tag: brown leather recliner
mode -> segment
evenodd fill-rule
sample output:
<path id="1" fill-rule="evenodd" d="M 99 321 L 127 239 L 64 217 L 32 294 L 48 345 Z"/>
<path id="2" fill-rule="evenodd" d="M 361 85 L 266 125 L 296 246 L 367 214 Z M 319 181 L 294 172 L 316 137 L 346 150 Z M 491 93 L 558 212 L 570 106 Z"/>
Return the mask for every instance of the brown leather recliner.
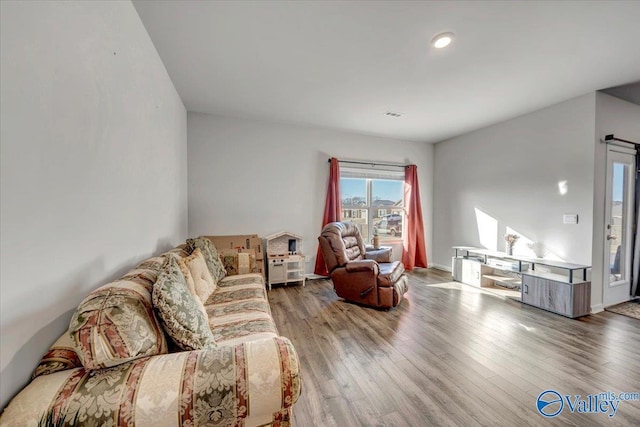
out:
<path id="1" fill-rule="evenodd" d="M 404 293 L 408 290 L 408 280 L 404 272 L 404 265 L 398 261 L 391 262 L 390 249 L 375 250 L 371 249 L 367 251 L 358 228 L 355 224 L 346 222 L 334 222 L 326 225 L 318 238 L 324 259 L 337 295 L 347 300 L 378 308 L 388 308 L 395 307 L 402 301 Z"/>

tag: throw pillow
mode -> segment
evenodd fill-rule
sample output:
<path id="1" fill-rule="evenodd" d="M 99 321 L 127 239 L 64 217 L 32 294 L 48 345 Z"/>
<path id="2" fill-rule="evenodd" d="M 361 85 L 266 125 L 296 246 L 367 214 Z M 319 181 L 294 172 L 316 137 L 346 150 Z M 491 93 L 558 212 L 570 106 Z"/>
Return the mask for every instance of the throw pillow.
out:
<path id="1" fill-rule="evenodd" d="M 190 293 L 195 297 L 195 301 L 198 307 L 203 313 L 208 320 L 208 315 L 202 301 L 201 301 L 196 292 L 194 280 L 189 268 L 186 264 L 183 259 L 178 257 L 176 260 L 181 271 L 185 279 L 185 282 Z"/>
<path id="2" fill-rule="evenodd" d="M 230 253 L 222 255 L 221 258 L 226 271 L 226 276 L 254 273 L 259 272 L 256 267 L 255 257 L 253 254 L 245 253 L 239 253 Z"/>
<path id="3" fill-rule="evenodd" d="M 175 344 L 182 350 L 195 350 L 217 347 L 212 333 L 208 324 L 208 320 L 198 307 L 195 301 L 195 297 L 190 293 L 187 287 L 184 276 L 180 270 L 176 257 L 170 254 L 153 288 L 153 302 L 166 332 Z"/>
<path id="4" fill-rule="evenodd" d="M 217 288 L 217 284 L 215 280 L 211 275 L 207 267 L 205 259 L 200 249 L 196 249 L 190 256 L 184 259 L 185 264 L 189 270 L 194 282 L 195 294 L 203 304 L 205 303 L 210 296 Z"/>
<path id="5" fill-rule="evenodd" d="M 152 284 L 160 270 L 154 270 L 155 267 L 141 265 L 120 278 L 91 292 L 80 304 L 71 319 L 69 333 L 78 356 L 85 369 L 97 369 L 115 366 L 138 358 L 167 353 L 167 342 L 161 325 L 154 313 L 152 302 Z"/>
<path id="6" fill-rule="evenodd" d="M 195 284 L 193 278 L 189 269 L 185 262 L 184 258 L 176 257 L 176 261 L 185 279 L 185 283 L 190 292 L 194 295 L 196 295 L 195 290 Z"/>
<path id="7" fill-rule="evenodd" d="M 212 241 L 205 237 L 202 236 L 195 239 L 188 239 L 186 248 L 188 252 L 192 253 L 197 247 L 201 250 L 204 256 L 208 268 L 212 276 L 216 281 L 216 283 L 224 278 L 226 274 L 224 267 L 221 261 L 217 250 Z"/>

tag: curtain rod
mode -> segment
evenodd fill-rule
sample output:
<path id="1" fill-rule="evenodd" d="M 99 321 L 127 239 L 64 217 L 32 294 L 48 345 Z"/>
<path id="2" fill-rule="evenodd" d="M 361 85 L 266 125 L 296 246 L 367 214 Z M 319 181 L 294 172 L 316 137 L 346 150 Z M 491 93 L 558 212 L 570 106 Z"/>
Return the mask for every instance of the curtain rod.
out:
<path id="1" fill-rule="evenodd" d="M 604 141 L 606 143 L 610 141 L 616 141 L 628 143 L 640 146 L 640 143 L 615 137 L 614 134 L 610 134 L 605 136 Z"/>
<path id="2" fill-rule="evenodd" d="M 407 165 L 403 165 L 391 164 L 372 162 L 349 161 L 345 160 L 339 160 L 338 158 L 338 162 L 341 163 L 358 164 L 374 166 L 383 166 L 394 167 L 405 168 L 409 166 Z M 327 162 L 331 162 L 331 158 L 329 158 Z"/>

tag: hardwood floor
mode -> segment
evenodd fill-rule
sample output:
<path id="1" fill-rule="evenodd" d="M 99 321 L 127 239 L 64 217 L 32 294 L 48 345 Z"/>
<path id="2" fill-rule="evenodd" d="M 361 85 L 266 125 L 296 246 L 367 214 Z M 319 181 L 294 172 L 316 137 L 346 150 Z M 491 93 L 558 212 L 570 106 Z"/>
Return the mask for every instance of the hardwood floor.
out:
<path id="1" fill-rule="evenodd" d="M 338 298 L 328 280 L 308 280 L 306 287 L 296 286 L 274 288 L 269 294 L 272 311 L 281 334 L 290 338 L 299 353 L 303 380 L 302 394 L 293 411 L 294 426 L 473 426 L 478 425 L 521 426 L 530 425 L 623 426 L 640 425 L 640 401 L 621 401 L 614 416 L 571 413 L 566 405 L 559 416 L 546 419 L 536 411 L 536 399 L 541 392 L 552 388 L 563 394 L 584 396 L 604 392 L 640 392 L 640 320 L 608 312 L 572 320 L 452 281 L 449 274 L 434 269 L 410 273 L 410 287 L 405 300 L 395 310 L 381 311 L 348 303 Z"/>

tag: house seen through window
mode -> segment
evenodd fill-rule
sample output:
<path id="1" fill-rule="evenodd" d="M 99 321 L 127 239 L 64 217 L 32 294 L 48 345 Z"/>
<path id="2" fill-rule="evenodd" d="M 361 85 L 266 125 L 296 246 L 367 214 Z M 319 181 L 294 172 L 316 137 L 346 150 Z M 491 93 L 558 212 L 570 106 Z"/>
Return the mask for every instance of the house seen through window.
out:
<path id="1" fill-rule="evenodd" d="M 378 234 L 381 242 L 396 240 L 400 240 L 402 236 L 404 195 L 404 171 L 372 171 L 361 169 L 341 167 L 341 175 L 340 184 L 342 207 L 342 220 L 357 224 L 365 242 L 371 242 L 374 232 Z"/>

